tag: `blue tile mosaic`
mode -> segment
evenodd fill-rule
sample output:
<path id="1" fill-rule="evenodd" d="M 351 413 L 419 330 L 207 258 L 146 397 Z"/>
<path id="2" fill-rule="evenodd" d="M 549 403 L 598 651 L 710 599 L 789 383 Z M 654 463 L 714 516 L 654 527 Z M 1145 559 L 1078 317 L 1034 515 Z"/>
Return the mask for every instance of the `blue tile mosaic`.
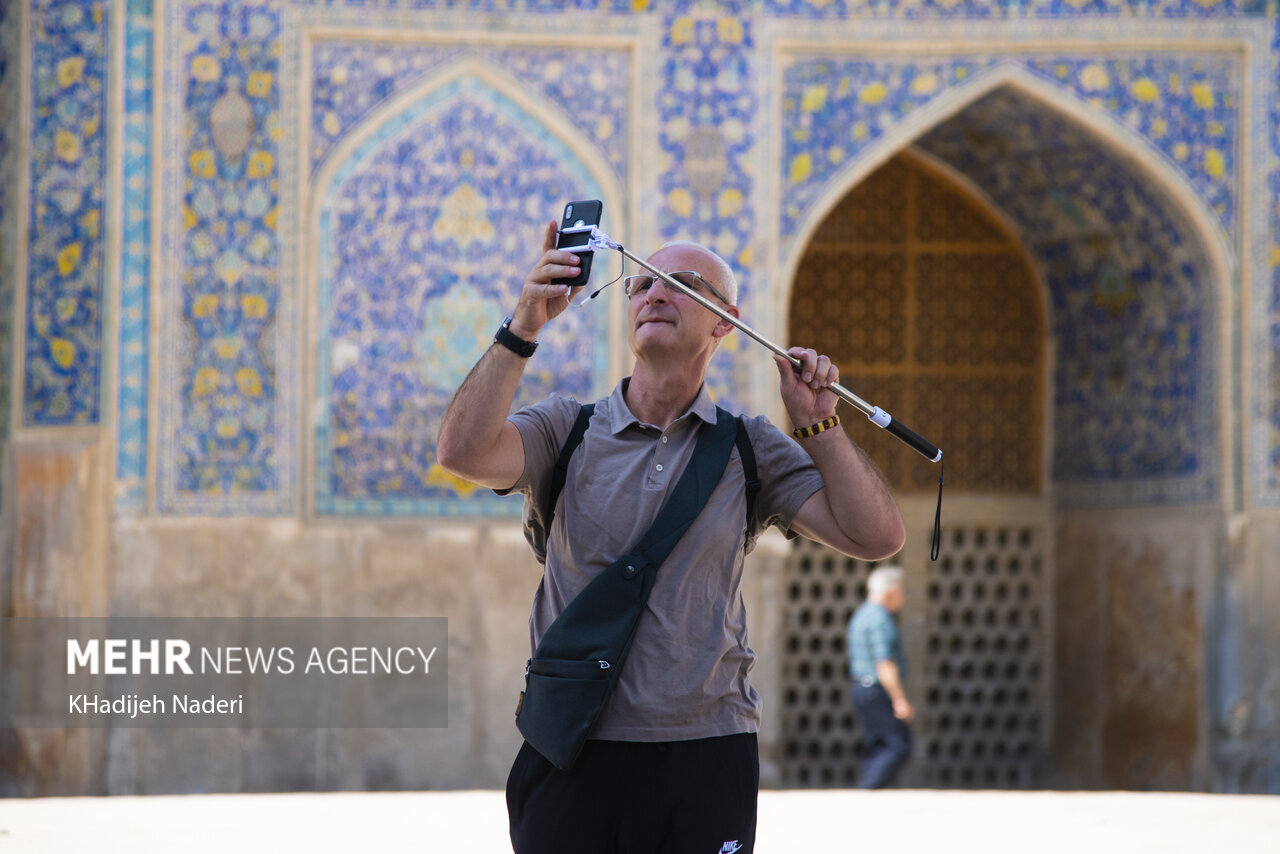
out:
<path id="1" fill-rule="evenodd" d="M 1269 360 L 1264 360 L 1263 379 L 1259 385 L 1266 391 L 1259 393 L 1265 412 L 1256 414 L 1266 418 L 1266 428 L 1259 444 L 1265 459 L 1258 477 L 1260 490 L 1268 506 L 1280 507 L 1280 93 L 1279 83 L 1271 90 L 1268 128 L 1273 154 L 1273 169 L 1268 177 L 1267 213 L 1272 241 L 1267 253 L 1271 285 L 1266 314 L 1269 324 L 1264 340 L 1268 343 Z M 1280 17 L 1277 16 L 1272 46 L 1271 81 L 1280 81 Z"/>
<path id="2" fill-rule="evenodd" d="M 1236 227 L 1238 116 L 1242 77 L 1237 60 L 1230 54 L 1205 54 L 1110 59 L 1073 55 L 1028 58 L 1017 62 L 1040 78 L 1063 87 L 1080 100 L 1142 135 L 1183 172 L 1230 234 Z M 783 103 L 785 187 L 784 234 L 792 234 L 814 200 L 822 194 L 831 178 L 910 112 L 923 107 L 949 87 L 976 78 L 981 72 L 1016 61 L 1007 57 L 944 58 L 930 62 L 815 58 L 796 63 L 786 71 Z"/>
<path id="3" fill-rule="evenodd" d="M 1205 204 L 1216 214 L 1228 235 L 1238 235 L 1236 208 L 1240 188 L 1236 153 L 1240 138 L 1239 116 L 1243 75 L 1238 57 L 1229 53 L 1180 53 L 1170 56 L 1107 59 L 1073 56 L 1028 60 L 1027 68 L 1070 88 L 1084 102 L 1107 113 L 1143 137 L 1185 175 Z"/>
<path id="4" fill-rule="evenodd" d="M 118 341 L 116 503 L 118 512 L 139 513 L 147 510 L 148 404 L 150 360 L 151 192 L 152 148 L 151 144 L 153 45 L 152 0 L 129 0 L 126 9 L 124 104 L 121 195 L 122 239 L 120 266 L 119 336 Z"/>
<path id="5" fill-rule="evenodd" d="M 27 246 L 27 302 L 21 423 L 33 427 L 95 424 L 100 419 L 104 269 L 105 187 L 108 3 L 73 0 L 33 0 L 30 9 L 31 79 L 30 210 Z"/>
<path id="6" fill-rule="evenodd" d="M 179 348 L 162 388 L 175 398 L 161 409 L 162 451 L 157 462 L 162 510 L 179 506 L 187 497 L 277 495 L 294 443 L 280 457 L 280 434 L 290 423 L 279 419 L 277 395 L 277 313 L 280 296 L 277 241 L 279 137 L 278 16 L 269 4 L 202 4 L 169 10 L 181 38 L 177 61 L 183 72 L 181 91 L 168 94 L 180 98 L 185 116 L 171 164 L 181 176 L 178 238 L 182 277 L 175 293 L 166 346 Z M 234 512 L 245 505 L 232 501 L 221 512 Z"/>
<path id="7" fill-rule="evenodd" d="M 908 58 L 900 61 L 854 59 L 837 57 L 805 58 L 785 69 L 780 99 L 782 128 L 783 209 L 782 236 L 792 237 L 837 174 L 904 117 L 925 105 L 947 89 L 998 63 L 994 58 L 945 58 L 923 61 Z"/>
<path id="8" fill-rule="evenodd" d="M 872 0 L 764 0 L 763 7 L 768 14 L 806 18 L 824 18 L 871 17 L 913 20 L 928 18 L 954 18 L 987 19 L 1013 17 L 1069 18 L 1078 16 L 1135 15 L 1177 18 L 1185 17 L 1206 18 L 1238 15 L 1258 5 L 1255 0 L 1176 0 L 1129 0 L 1120 4 L 1109 0 L 941 0 L 898 0 L 879 2 Z"/>
<path id="9" fill-rule="evenodd" d="M 617 11 L 624 12 L 646 7 L 649 0 L 298 0 L 298 5 L 324 7 L 345 7 L 354 8 L 424 10 L 447 9 L 461 13 L 517 13 L 521 12 L 573 14 L 600 11 Z"/>
<path id="10" fill-rule="evenodd" d="M 1261 13 L 1259 4 L 1187 0 L 1102 7 L 1092 2 L 774 2 L 652 4 L 645 2 L 338 2 L 195 0 L 163 7 L 168 55 L 155 61 L 171 102 L 177 93 L 182 108 L 160 119 L 170 141 L 148 151 L 150 3 L 132 0 L 126 6 L 127 71 L 126 104 L 119 408 L 121 502 L 138 503 L 144 491 L 148 431 L 155 433 L 158 506 L 165 513 L 290 512 L 297 507 L 298 396 L 320 394 L 332 417 L 318 427 L 332 444 L 314 463 L 333 466 L 316 481 L 318 511 L 338 513 L 465 513 L 461 485 L 419 482 L 395 490 L 372 474 L 376 455 L 429 451 L 405 438 L 428 428 L 392 406 L 338 416 L 336 389 L 423 401 L 432 384 L 341 386 L 350 376 L 304 392 L 289 360 L 300 330 L 287 307 L 297 296 L 274 217 L 293 216 L 275 177 L 228 165 L 212 135 L 213 107 L 238 85 L 254 127 L 246 151 L 262 153 L 253 169 L 280 168 L 280 136 L 294 132 L 279 108 L 284 81 L 277 57 L 297 32 L 282 25 L 285 10 L 300 10 L 308 25 L 343 10 L 342 22 L 312 44 L 308 139 L 298 174 L 319 175 L 348 133 L 391 98 L 402 97 L 451 64 L 471 56 L 527 88 L 519 102 L 555 105 L 607 162 L 627 194 L 656 199 L 631 226 L 661 239 L 692 238 L 716 247 L 742 273 L 744 317 L 771 302 L 768 254 L 780 236 L 763 232 L 780 202 L 784 248 L 832 182 L 902 122 L 995 65 L 985 56 L 815 57 L 784 68 L 783 92 L 769 92 L 773 39 L 793 22 L 871 19 L 1018 19 L 1040 45 L 1055 41 L 1054 19 L 1226 19 Z M 1010 170 L 990 170 L 985 189 L 1015 214 L 1056 293 L 1055 309 L 1077 326 L 1057 334 L 1094 372 L 1069 391 L 1056 379 L 1057 435 L 1102 429 L 1084 446 L 1055 451 L 1055 476 L 1104 485 L 1164 479 L 1169 487 L 1136 495 L 1134 503 L 1188 503 L 1216 493 L 1216 433 L 1211 423 L 1182 419 L 1172 437 L 1153 442 L 1171 406 L 1215 401 L 1216 303 L 1201 294 L 1157 318 L 1146 296 L 1175 294 L 1204 270 L 1126 253 L 1163 227 L 1185 239 L 1188 233 L 1148 191 L 1108 195 L 1086 185 L 1000 194 Z M 1040 50 L 1011 60 L 1071 101 L 1145 139 L 1166 170 L 1177 169 L 1221 225 L 1232 252 L 1250 239 L 1241 229 L 1264 219 L 1280 233 L 1280 124 L 1273 91 L 1265 134 L 1255 105 L 1244 123 L 1241 85 L 1274 87 L 1273 80 L 1244 69 L 1240 52 L 1136 49 L 1133 39 L 1098 29 L 1098 50 Z M 1272 345 L 1248 394 L 1258 448 L 1248 474 L 1260 500 L 1280 505 L 1280 372 L 1280 249 L 1271 249 L 1266 288 L 1252 287 L 1259 337 Z M 554 46 L 554 35 L 504 44 L 508 12 L 525 22 L 573 20 L 576 33 L 598 26 L 615 35 L 633 17 L 640 77 L 653 81 L 654 103 L 633 102 L 637 90 L 615 85 L 633 69 L 604 46 L 575 51 Z M 187 172 L 171 213 L 183 220 L 172 247 L 161 240 L 162 269 L 150 270 L 148 162 Z M 1126 340 L 1128 364 L 1139 365 L 1120 385 L 1141 418 L 1136 439 L 1088 411 L 1115 392 L 1112 311 L 1143 329 L 1143 342 Z M 758 387 L 732 349 L 747 345 L 733 337 L 710 371 L 712 390 L 734 409 L 737 389 Z M 1112 236 L 1115 246 L 1101 251 L 1063 225 L 1086 210 L 1103 219 L 1144 211 Z M 660 171 L 637 175 L 626 125 L 632 115 L 652 116 Z M 161 319 L 163 354 L 146 352 L 151 295 L 144 281 L 155 281 L 180 318 Z M 431 44 L 343 37 L 365 19 L 430 34 Z M 408 369 L 410 348 L 393 355 L 356 346 L 359 359 Z M 146 372 L 163 377 L 155 425 L 147 421 Z M 369 443 L 349 452 L 338 446 L 341 424 L 365 430 Z M 476 291 L 469 309 L 476 328 L 495 295 Z M 354 352 L 337 337 L 320 361 L 329 367 Z M 1237 160 L 1242 149 L 1267 148 L 1266 169 Z M 441 322 L 424 297 L 413 313 L 422 328 Z M 335 260 L 364 263 L 380 236 Z M 509 109 L 489 91 L 477 93 L 474 109 Z M 537 125 L 515 111 L 514 125 L 545 146 Z M 74 352 L 75 369 L 100 357 L 101 345 Z M 477 183 L 472 204 L 494 205 L 498 195 Z M 1242 193 L 1241 183 L 1269 194 L 1264 209 Z M 1051 115 L 1026 119 L 1042 137 L 1053 127 Z M 1063 174 L 1083 175 L 1082 164 L 1061 152 Z M 1196 249 L 1170 238 L 1159 246 L 1193 256 Z M 1174 355 L 1157 358 L 1142 350 L 1154 341 Z M 808 27 L 797 38 L 825 38 L 822 27 Z M 781 122 L 781 151 L 771 149 L 775 122 Z M 466 37 L 468 14 L 485 38 Z M 765 115 L 761 92 L 781 116 Z M 782 198 L 769 198 L 780 175 Z"/>
<path id="11" fill-rule="evenodd" d="M 15 116 L 19 115 L 19 96 L 21 89 L 19 78 L 20 54 L 19 16 L 12 4 L 0 4 L 0 115 Z M 16 229 L 15 194 L 17 172 L 19 168 L 17 146 L 17 122 L 0 122 L 0 248 L 17 245 L 14 235 Z M 14 258 L 10 252 L 0 249 L 0 353 L 6 354 L 3 362 L 7 367 L 14 345 L 15 279 Z M 11 371 L 6 367 L 0 370 L 0 444 L 9 437 L 12 399 L 11 386 Z M 0 489 L 0 510 L 4 505 L 4 496 Z"/>
<path id="12" fill-rule="evenodd" d="M 473 78 L 463 78 L 424 97 L 383 125 L 342 163 L 322 200 L 319 240 L 319 341 L 316 395 L 326 401 L 327 417 L 316 433 L 316 513 L 368 514 L 518 512 L 518 503 L 497 501 L 485 490 L 466 502 L 476 489 L 448 475 L 435 461 L 434 443 L 447 402 L 491 340 L 497 321 L 515 305 L 525 273 L 538 254 L 538 217 L 568 199 L 599 197 L 600 189 L 583 180 L 585 168 L 545 126 L 501 94 Z M 544 332 L 542 345 L 518 389 L 516 407 L 536 401 L 555 391 L 587 400 L 603 384 L 605 316 L 595 307 L 567 310 Z"/>
<path id="13" fill-rule="evenodd" d="M 656 107 L 660 120 L 656 138 L 669 166 L 657 178 L 661 205 L 656 217 L 661 240 L 690 239 L 713 248 L 732 265 L 739 278 L 739 303 L 745 320 L 751 321 L 753 280 L 759 273 L 761 260 L 752 254 L 756 214 L 754 200 L 758 194 L 748 162 L 756 139 L 759 106 L 754 84 L 752 21 L 741 14 L 750 4 L 735 1 L 711 6 L 681 1 L 663 10 L 660 67 L 663 85 L 659 88 Z M 730 334 L 708 368 L 707 384 L 719 404 L 730 410 L 741 409 L 742 389 L 753 384 L 744 374 L 746 361 L 733 358 L 736 350 L 747 345 L 739 333 Z"/>
<path id="14" fill-rule="evenodd" d="M 482 51 L 463 45 L 400 45 L 364 42 L 322 41 L 313 47 L 312 118 L 310 157 L 313 171 L 336 141 L 364 120 L 370 111 L 390 98 L 468 59 L 479 59 L 488 67 L 499 69 L 561 109 L 575 129 L 597 145 L 621 180 L 627 175 L 628 139 L 620 132 L 625 128 L 631 57 L 629 50 L 581 48 L 570 52 L 560 47 L 499 48 Z"/>

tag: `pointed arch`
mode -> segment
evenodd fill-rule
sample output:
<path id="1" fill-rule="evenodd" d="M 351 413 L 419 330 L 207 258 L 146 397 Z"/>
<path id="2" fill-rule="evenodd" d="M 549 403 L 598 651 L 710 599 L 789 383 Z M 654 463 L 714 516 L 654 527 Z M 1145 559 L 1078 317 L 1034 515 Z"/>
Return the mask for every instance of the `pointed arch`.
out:
<path id="1" fill-rule="evenodd" d="M 849 191 L 894 155 L 990 93 L 1002 88 L 1010 89 L 1085 128 L 1134 167 L 1135 171 L 1173 200 L 1202 247 L 1215 281 L 1229 284 L 1238 272 L 1238 263 L 1223 230 L 1183 172 L 1167 160 L 1150 142 L 1106 113 L 1080 100 L 1074 93 L 1031 72 L 1019 63 L 1007 62 L 973 75 L 972 79 L 945 90 L 927 105 L 907 115 L 882 137 L 874 142 L 829 181 L 825 192 L 810 205 L 794 234 L 783 244 L 784 255 L 779 266 L 784 291 L 777 294 L 777 307 L 785 309 L 791 298 L 790 290 L 804 249 L 819 225 Z"/>
<path id="2" fill-rule="evenodd" d="M 599 188 L 607 209 L 623 216 L 622 193 L 618 181 L 607 161 L 598 150 L 573 133 L 574 126 L 568 114 L 548 100 L 531 96 L 529 88 L 501 69 L 472 57 L 459 62 L 388 99 L 339 140 L 311 179 L 306 208 L 309 235 L 314 235 L 321 201 L 333 186 L 339 173 L 350 168 L 351 161 L 369 153 L 369 140 L 386 137 L 390 127 L 400 128 L 408 124 L 447 93 L 488 91 L 508 102 L 526 116 L 530 125 L 545 128 L 548 138 L 564 148 L 575 161 L 583 165 L 586 179 Z"/>
<path id="3" fill-rule="evenodd" d="M 463 359 L 468 351 L 441 344 L 443 333 L 470 341 L 491 317 L 500 320 L 510 286 L 519 289 L 514 248 L 504 239 L 523 216 L 522 200 L 537 195 L 536 183 L 544 179 L 561 186 L 535 202 L 548 210 L 530 215 L 530 235 L 539 231 L 537 219 L 555 217 L 566 185 L 604 200 L 609 212 L 624 210 L 616 178 L 603 155 L 578 135 L 568 116 L 498 69 L 468 59 L 388 100 L 337 143 L 316 173 L 307 191 L 303 291 L 308 306 L 305 336 L 309 414 L 303 419 L 307 469 L 314 481 L 305 491 L 309 514 L 428 515 L 511 513 L 514 508 L 448 480 L 434 463 L 434 429 L 440 390 L 454 381 L 454 356 Z M 337 283 L 339 223 L 343 198 L 352 180 L 384 181 L 388 164 L 398 171 L 401 157 L 423 188 L 447 186 L 453 173 L 457 191 L 438 201 L 477 216 L 484 242 L 502 250 L 486 259 L 505 271 L 500 285 L 482 287 L 467 264 L 441 266 L 439 276 L 408 288 L 399 314 L 419 312 L 422 326 L 416 333 L 397 328 L 393 336 L 401 348 L 386 364 L 407 371 L 409 346 L 421 361 L 416 373 L 401 374 L 423 408 L 415 410 L 417 443 L 411 453 L 400 426 L 406 416 L 399 407 L 345 435 L 336 432 L 340 423 L 333 383 L 343 369 L 370 388 L 355 360 L 372 358 L 381 367 L 373 348 L 366 357 L 339 338 L 328 314 L 340 292 L 350 295 L 351 287 Z M 572 394 L 597 394 L 608 376 L 610 317 L 598 312 L 567 317 L 564 335 L 546 345 L 563 357 L 553 360 Z M 399 240 L 421 241 L 430 246 L 441 240 L 464 254 L 473 237 L 444 234 L 441 224 L 455 221 L 436 211 L 436 226 L 422 231 L 414 217 L 435 204 L 411 189 L 403 206 L 388 185 L 374 195 L 390 194 L 385 205 L 375 203 L 381 230 L 376 251 L 391 258 L 387 278 L 423 280 L 422 271 L 402 270 L 393 260 Z M 457 131 L 472 141 L 465 146 L 483 159 L 485 150 L 501 164 L 497 172 L 471 174 L 469 168 L 444 165 L 453 161 L 418 160 L 434 141 L 451 137 L 450 108 L 462 104 L 486 118 Z M 375 492 L 362 456 L 345 454 L 340 441 L 381 443 L 415 461 L 393 493 Z M 535 398 L 547 395 L 552 377 L 539 375 L 526 384 Z M 497 153 L 523 150 L 532 171 L 522 171 Z M 485 129 L 497 125 L 517 131 L 510 141 L 496 138 Z M 502 210 L 502 221 L 488 219 L 496 202 Z M 421 127 L 429 136 L 414 141 L 414 132 Z M 617 216 L 612 227 L 626 229 Z M 519 250 L 521 259 L 536 247 Z"/>

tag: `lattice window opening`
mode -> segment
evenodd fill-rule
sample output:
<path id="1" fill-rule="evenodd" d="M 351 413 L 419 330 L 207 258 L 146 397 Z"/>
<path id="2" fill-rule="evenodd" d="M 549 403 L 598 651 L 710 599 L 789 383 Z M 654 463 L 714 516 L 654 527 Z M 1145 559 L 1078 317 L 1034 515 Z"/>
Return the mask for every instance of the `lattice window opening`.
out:
<path id="1" fill-rule="evenodd" d="M 927 161 L 901 152 L 852 189 L 818 226 L 800 262 L 791 297 L 788 337 L 833 356 L 847 386 L 937 441 L 947 451 L 948 487 L 971 496 L 990 496 L 1023 514 L 1043 502 L 1046 317 L 1023 248 L 977 197 Z M 945 532 L 954 553 L 945 578 L 939 566 L 907 562 L 907 600 L 899 620 L 908 659 L 908 693 L 916 707 L 913 760 L 899 778 L 902 785 L 1023 788 L 1034 784 L 1047 723 L 1045 712 L 1046 525 L 992 524 L 951 524 Z M 865 596 L 865 578 L 872 565 L 823 555 L 823 548 L 797 544 L 788 578 L 783 665 L 783 780 L 793 786 L 853 785 L 857 778 L 860 726 L 852 710 L 844 648 L 846 622 Z M 896 439 L 855 419 L 846 419 L 845 430 L 877 462 L 896 494 L 924 494 L 936 489 L 938 472 Z M 833 598 L 836 577 L 859 588 L 847 601 Z M 838 692 L 822 681 L 828 673 L 840 673 Z M 907 560 L 924 560 L 908 549 Z"/>
<path id="2" fill-rule="evenodd" d="M 861 729 L 851 704 L 845 636 L 848 622 L 856 608 L 866 599 L 866 578 L 876 564 L 852 559 L 812 541 L 797 539 L 788 566 L 785 593 L 781 686 L 782 694 L 781 724 L 783 733 L 781 771 L 783 784 L 792 787 L 851 787 L 856 785 L 860 766 Z"/>
<path id="3" fill-rule="evenodd" d="M 1046 586 L 1042 532 L 1034 525 L 952 527 L 944 532 L 944 549 L 939 561 L 928 566 L 925 590 L 925 651 L 923 696 L 917 726 L 924 785 L 946 788 L 1030 788 L 1037 784 L 1043 759 L 1047 675 L 1044 668 Z"/>
<path id="4" fill-rule="evenodd" d="M 908 693 L 918 711 L 913 726 L 913 756 L 898 784 L 943 788 L 1030 788 L 1039 782 L 1046 725 L 1043 712 L 1046 701 L 1044 598 L 1046 591 L 1042 532 L 1037 525 L 944 526 L 944 550 L 938 562 L 906 578 L 908 596 L 899 620 L 908 654 Z M 787 569 L 782 666 L 782 782 L 793 788 L 856 786 L 861 764 L 863 733 L 850 699 L 845 638 L 849 618 L 866 597 L 866 577 L 877 564 L 850 559 L 818 544 L 798 539 Z"/>

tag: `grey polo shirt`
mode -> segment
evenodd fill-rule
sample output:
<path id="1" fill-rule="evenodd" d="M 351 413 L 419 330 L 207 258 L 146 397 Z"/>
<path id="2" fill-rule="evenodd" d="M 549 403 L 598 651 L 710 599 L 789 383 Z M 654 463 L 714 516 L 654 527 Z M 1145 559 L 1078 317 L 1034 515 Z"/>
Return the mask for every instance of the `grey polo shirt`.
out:
<path id="1" fill-rule="evenodd" d="M 763 417 L 745 419 L 762 485 L 755 513 L 744 538 L 746 508 L 745 481 L 736 446 L 723 478 L 704 509 L 663 564 L 616 688 L 593 734 L 594 738 L 629 741 L 673 741 L 758 731 L 761 701 L 747 679 L 757 657 L 748 645 L 745 607 L 741 592 L 744 558 L 766 526 L 777 525 L 787 534 L 794 514 L 824 484 L 811 460 L 799 445 Z M 691 455 L 700 424 L 715 423 L 715 405 L 704 387 L 688 411 L 663 431 L 637 421 L 624 401 L 624 379 L 607 398 L 598 401 L 583 441 L 572 458 L 550 530 L 545 529 L 546 508 L 539 507 L 563 443 L 580 408 L 574 399 L 554 396 L 519 411 L 509 418 L 521 433 L 526 459 L 524 472 L 512 490 L 525 493 L 525 534 L 545 569 L 530 614 L 531 650 L 556 617 L 587 583 L 640 538 L 657 515 Z"/>

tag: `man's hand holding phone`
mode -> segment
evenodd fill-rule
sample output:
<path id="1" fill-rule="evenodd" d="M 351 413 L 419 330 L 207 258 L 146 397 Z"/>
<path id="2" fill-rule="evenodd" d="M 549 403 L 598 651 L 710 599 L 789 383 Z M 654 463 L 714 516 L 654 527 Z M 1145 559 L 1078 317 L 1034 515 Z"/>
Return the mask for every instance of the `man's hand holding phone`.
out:
<path id="1" fill-rule="evenodd" d="M 570 201 L 564 208 L 562 225 L 550 222 L 544 236 L 542 257 L 526 278 L 519 302 L 508 330 L 526 341 L 535 342 L 541 327 L 565 310 L 581 288 L 586 286 L 590 278 L 593 252 L 580 249 L 588 244 L 590 226 L 599 226 L 603 207 L 601 200 Z"/>
<path id="2" fill-rule="evenodd" d="M 518 303 L 512 317 L 510 331 L 524 340 L 535 341 L 542 327 L 566 309 L 576 290 L 565 284 L 555 284 L 556 279 L 575 279 L 581 271 L 581 261 L 577 254 L 556 248 L 559 234 L 557 222 L 550 221 L 545 232 L 541 258 L 526 277 Z"/>

